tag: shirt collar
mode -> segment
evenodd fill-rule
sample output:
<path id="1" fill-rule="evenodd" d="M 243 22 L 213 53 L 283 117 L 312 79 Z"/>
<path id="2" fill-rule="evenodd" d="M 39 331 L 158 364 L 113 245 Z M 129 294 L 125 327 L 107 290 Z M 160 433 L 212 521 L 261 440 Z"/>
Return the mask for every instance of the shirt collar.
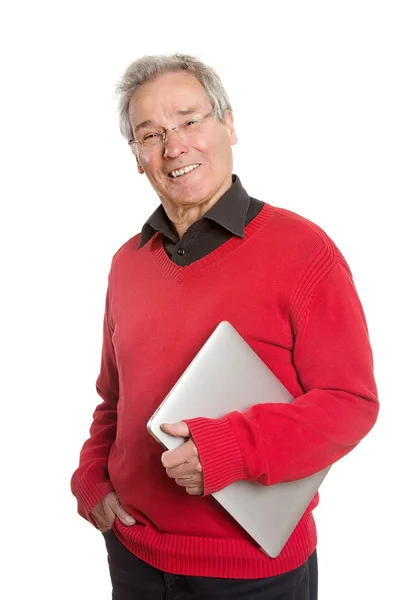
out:
<path id="1" fill-rule="evenodd" d="M 246 217 L 250 202 L 250 198 L 242 185 L 238 176 L 233 174 L 231 187 L 224 193 L 218 201 L 203 217 L 213 221 L 228 230 L 233 234 L 243 238 Z M 179 241 L 177 234 L 162 205 L 160 205 L 147 220 L 142 228 L 140 241 L 138 249 L 147 243 L 153 236 L 156 232 L 160 232 L 176 243 Z"/>

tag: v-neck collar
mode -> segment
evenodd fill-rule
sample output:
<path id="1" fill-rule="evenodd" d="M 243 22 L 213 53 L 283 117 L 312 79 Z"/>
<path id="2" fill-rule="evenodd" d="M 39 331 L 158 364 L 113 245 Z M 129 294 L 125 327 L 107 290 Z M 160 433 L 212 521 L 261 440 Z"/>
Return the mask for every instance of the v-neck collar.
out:
<path id="1" fill-rule="evenodd" d="M 204 269 L 212 265 L 225 258 L 240 247 L 250 241 L 252 237 L 260 231 L 266 223 L 270 215 L 271 209 L 271 205 L 265 204 L 260 212 L 244 229 L 244 237 L 233 236 L 219 247 L 210 253 L 191 264 L 186 266 L 179 266 L 170 259 L 164 249 L 162 241 L 162 235 L 158 232 L 153 236 L 151 241 L 146 247 L 141 249 L 149 251 L 160 269 L 166 277 L 177 283 L 182 283 L 185 279 L 196 275 Z"/>

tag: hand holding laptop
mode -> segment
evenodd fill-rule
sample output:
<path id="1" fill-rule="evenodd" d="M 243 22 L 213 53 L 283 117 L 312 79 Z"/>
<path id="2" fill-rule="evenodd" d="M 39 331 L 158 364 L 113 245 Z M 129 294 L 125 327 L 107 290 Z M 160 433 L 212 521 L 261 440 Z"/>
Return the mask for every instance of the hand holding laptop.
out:
<path id="1" fill-rule="evenodd" d="M 161 457 L 162 464 L 166 469 L 167 476 L 175 479 L 177 485 L 185 487 L 188 494 L 193 495 L 203 495 L 204 489 L 202 467 L 199 458 L 199 453 L 192 439 L 188 439 L 183 445 L 178 448 L 164 452 Z M 190 438 L 190 432 L 188 427 L 184 420 L 174 424 L 161 424 L 161 428 L 167 433 L 172 436 L 186 438 Z"/>

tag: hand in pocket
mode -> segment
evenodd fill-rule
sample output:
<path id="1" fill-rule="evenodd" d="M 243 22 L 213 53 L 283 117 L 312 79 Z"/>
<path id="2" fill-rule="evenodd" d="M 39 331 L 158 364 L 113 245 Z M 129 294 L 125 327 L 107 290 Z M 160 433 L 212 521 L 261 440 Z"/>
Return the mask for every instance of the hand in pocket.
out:
<path id="1" fill-rule="evenodd" d="M 93 509 L 90 514 L 98 529 L 102 532 L 107 531 L 111 529 L 117 516 L 123 524 L 127 526 L 133 526 L 137 521 L 128 513 L 122 505 L 115 491 L 114 491 L 107 494 Z"/>

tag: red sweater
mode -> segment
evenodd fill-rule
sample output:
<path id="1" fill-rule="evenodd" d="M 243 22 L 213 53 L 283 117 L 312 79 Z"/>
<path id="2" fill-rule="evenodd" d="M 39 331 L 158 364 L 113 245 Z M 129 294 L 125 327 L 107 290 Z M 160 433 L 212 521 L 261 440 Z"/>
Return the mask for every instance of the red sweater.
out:
<path id="1" fill-rule="evenodd" d="M 368 433 L 377 418 L 378 405 L 371 352 L 365 318 L 347 264 L 331 240 L 320 228 L 295 214 L 266 204 L 257 217 L 246 226 L 244 239 L 235 236 L 207 256 L 185 267 L 178 267 L 166 256 L 159 233 L 138 251 L 139 235 L 132 238 L 115 254 L 110 272 L 106 304 L 101 368 L 96 388 L 103 401 L 95 410 L 89 438 L 82 448 L 79 467 L 72 477 L 72 490 L 77 498 L 79 514 L 90 520 L 89 511 L 110 491 L 115 489 L 127 511 L 137 519 L 137 524 L 127 528 L 117 519 L 113 530 L 124 545 L 137 556 L 159 569 L 177 574 L 235 578 L 259 578 L 283 573 L 305 562 L 316 546 L 315 524 L 311 511 L 319 501 L 316 496 L 277 559 L 269 559 L 209 494 L 237 480 L 258 481 L 262 486 L 302 478 L 322 469 L 343 457 Z M 203 466 L 205 496 L 191 496 L 167 476 L 161 462 L 162 447 L 146 432 L 147 421 L 221 320 L 229 321 L 296 398 L 292 404 L 269 403 L 254 405 L 244 413 L 232 412 L 219 419 L 198 418 L 187 421 Z"/>

